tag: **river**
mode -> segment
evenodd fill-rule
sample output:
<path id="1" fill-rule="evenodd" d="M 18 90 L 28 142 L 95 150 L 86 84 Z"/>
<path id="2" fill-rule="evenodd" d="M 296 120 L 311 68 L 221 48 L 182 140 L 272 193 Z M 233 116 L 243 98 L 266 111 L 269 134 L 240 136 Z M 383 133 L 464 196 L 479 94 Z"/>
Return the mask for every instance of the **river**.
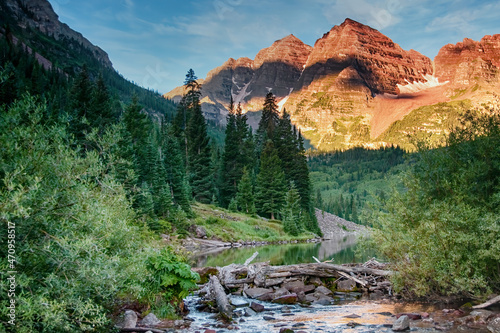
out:
<path id="1" fill-rule="evenodd" d="M 435 305 L 416 303 L 400 303 L 386 299 L 371 299 L 358 293 L 336 293 L 335 302 L 329 305 L 316 305 L 306 306 L 298 304 L 290 305 L 281 305 L 253 300 L 240 296 L 230 296 L 231 301 L 241 306 L 234 310 L 234 323 L 230 326 L 221 324 L 213 314 L 200 311 L 199 304 L 200 298 L 196 295 L 188 297 L 185 302 L 190 312 L 188 317 L 192 322 L 190 328 L 182 331 L 187 333 L 222 332 L 260 333 L 283 332 L 287 328 L 296 333 L 315 332 L 392 332 L 392 325 L 397 313 L 430 313 L 430 319 L 411 321 L 411 332 L 440 332 L 444 330 L 451 333 L 466 332 L 489 332 L 485 330 L 459 328 L 453 325 L 453 318 L 441 311 L 445 307 L 456 307 L 460 305 Z M 353 234 L 346 234 L 334 239 L 317 243 L 305 243 L 270 245 L 255 247 L 230 248 L 215 252 L 193 254 L 192 263 L 196 267 L 211 266 L 225 266 L 232 263 L 242 263 L 256 251 L 260 252 L 255 262 L 270 261 L 270 265 L 286 265 L 310 262 L 314 262 L 313 256 L 322 261 L 331 260 L 337 264 L 356 262 L 364 262 L 374 254 L 360 255 L 356 253 L 357 237 Z M 250 302 L 259 303 L 265 307 L 265 311 L 258 313 L 247 310 Z"/>

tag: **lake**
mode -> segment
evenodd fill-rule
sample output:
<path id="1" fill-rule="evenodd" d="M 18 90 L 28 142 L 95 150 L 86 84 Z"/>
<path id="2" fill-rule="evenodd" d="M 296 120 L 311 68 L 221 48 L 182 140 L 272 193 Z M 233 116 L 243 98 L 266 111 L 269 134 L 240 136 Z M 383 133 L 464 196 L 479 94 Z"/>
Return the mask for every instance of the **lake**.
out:
<path id="1" fill-rule="evenodd" d="M 315 262 L 313 256 L 317 258 L 321 261 L 332 260 L 336 264 L 365 262 L 373 257 L 373 253 L 361 254 L 356 253 L 358 235 L 352 234 L 347 234 L 345 235 L 340 235 L 336 238 L 316 243 L 277 244 L 251 247 L 227 248 L 218 249 L 206 252 L 194 253 L 191 259 L 191 263 L 193 267 L 219 266 L 225 266 L 232 263 L 243 264 L 251 255 L 258 250 L 259 254 L 253 262 L 264 262 L 269 261 L 271 265 L 289 265 L 303 263 Z"/>

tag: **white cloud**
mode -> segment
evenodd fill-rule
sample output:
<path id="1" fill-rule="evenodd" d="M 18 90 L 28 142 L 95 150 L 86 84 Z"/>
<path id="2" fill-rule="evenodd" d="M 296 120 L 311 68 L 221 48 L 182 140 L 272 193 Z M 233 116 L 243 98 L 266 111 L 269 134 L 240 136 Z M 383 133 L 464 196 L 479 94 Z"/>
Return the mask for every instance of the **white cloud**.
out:
<path id="1" fill-rule="evenodd" d="M 377 0 L 373 1 L 359 0 L 355 0 L 347 1 L 337 0 L 333 5 L 325 3 L 326 8 L 325 9 L 324 14 L 331 24 L 336 24 L 342 22 L 344 18 L 348 17 L 379 30 L 383 29 L 396 24 L 400 21 L 399 12 L 402 5 L 400 0 L 391 0 L 387 1 Z"/>

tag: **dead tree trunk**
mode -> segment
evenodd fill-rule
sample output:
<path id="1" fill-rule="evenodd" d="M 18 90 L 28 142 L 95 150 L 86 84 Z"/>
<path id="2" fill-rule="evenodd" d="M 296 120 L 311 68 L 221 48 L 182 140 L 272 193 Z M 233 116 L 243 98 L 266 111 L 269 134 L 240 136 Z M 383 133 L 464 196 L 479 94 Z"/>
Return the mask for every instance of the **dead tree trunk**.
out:
<path id="1" fill-rule="evenodd" d="M 224 289 L 216 276 L 210 276 L 209 288 L 210 292 L 212 292 L 217 304 L 217 307 L 219 311 L 227 320 L 231 320 L 232 316 L 232 311 L 233 309 L 229 302 L 227 295 L 225 293 Z"/>

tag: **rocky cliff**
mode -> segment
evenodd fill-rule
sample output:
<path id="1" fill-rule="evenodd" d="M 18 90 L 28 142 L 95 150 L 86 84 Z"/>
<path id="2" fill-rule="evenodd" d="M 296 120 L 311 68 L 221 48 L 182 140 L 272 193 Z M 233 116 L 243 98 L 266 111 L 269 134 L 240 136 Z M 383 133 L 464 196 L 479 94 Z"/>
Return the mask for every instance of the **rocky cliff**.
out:
<path id="1" fill-rule="evenodd" d="M 465 87 L 477 83 L 485 83 L 490 84 L 499 82 L 500 58 L 500 34 L 483 37 L 480 42 L 465 38 L 463 41 L 456 44 L 449 44 L 441 48 L 435 59 L 435 76 L 444 81 L 450 81 L 453 85 Z"/>
<path id="2" fill-rule="evenodd" d="M 92 52 L 93 56 L 102 64 L 107 67 L 112 68 L 112 64 L 106 52 L 94 45 L 81 34 L 75 31 L 65 24 L 60 22 L 58 16 L 54 11 L 50 3 L 45 0 L 32 0 L 28 1 L 14 0 L 4 0 L 0 2 L 0 8 L 2 12 L 2 17 L 7 19 L 13 17 L 17 18 L 14 23 L 23 29 L 30 28 L 36 29 L 44 34 L 52 37 L 57 40 L 66 39 L 73 40 L 82 45 Z"/>

